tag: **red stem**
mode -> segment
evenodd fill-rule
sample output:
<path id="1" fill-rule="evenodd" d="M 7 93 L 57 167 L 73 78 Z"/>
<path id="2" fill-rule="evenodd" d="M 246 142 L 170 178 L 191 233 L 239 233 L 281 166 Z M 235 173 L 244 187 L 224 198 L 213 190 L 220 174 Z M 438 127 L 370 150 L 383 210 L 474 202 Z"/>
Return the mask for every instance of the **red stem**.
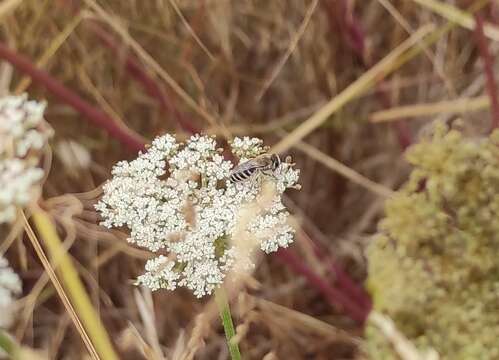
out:
<path id="1" fill-rule="evenodd" d="M 363 30 L 353 13 L 344 0 L 337 1 L 335 0 L 323 0 L 322 3 L 326 10 L 329 20 L 330 28 L 332 32 L 339 31 L 347 45 L 352 49 L 359 59 L 364 61 L 365 45 L 365 38 Z"/>
<path id="2" fill-rule="evenodd" d="M 484 64 L 484 68 L 487 81 L 487 89 L 491 105 L 492 120 L 491 129 L 496 129 L 499 125 L 499 112 L 498 91 L 493 69 L 493 62 L 494 62 L 489 50 L 488 43 L 483 31 L 483 19 L 478 13 L 475 16 L 476 23 L 475 30 L 475 36 L 478 48 Z"/>
<path id="3" fill-rule="evenodd" d="M 321 244 L 313 241 L 306 233 L 302 231 L 297 235 L 301 238 L 311 244 L 316 255 L 319 259 L 328 264 L 328 268 L 334 276 L 336 286 L 347 294 L 351 299 L 356 301 L 358 305 L 364 308 L 368 311 L 371 309 L 372 305 L 371 299 L 364 289 L 358 286 L 336 261 L 328 255 L 328 250 Z"/>
<path id="4" fill-rule="evenodd" d="M 51 93 L 83 115 L 86 119 L 95 125 L 102 128 L 128 148 L 133 151 L 144 150 L 144 145 L 140 139 L 129 131 L 121 126 L 113 119 L 106 114 L 82 99 L 79 95 L 74 92 L 52 77 L 44 71 L 37 68 L 26 58 L 10 49 L 0 42 L 0 58 L 5 59 L 22 72 L 27 74 L 31 77 L 33 81 L 43 86 Z"/>
<path id="5" fill-rule="evenodd" d="M 352 301 L 340 291 L 331 287 L 328 283 L 309 268 L 294 254 L 287 249 L 280 249 L 277 253 L 278 258 L 292 268 L 295 272 L 300 274 L 305 277 L 310 284 L 311 284 L 323 294 L 331 305 L 338 307 L 338 306 L 347 313 L 350 318 L 362 324 L 365 322 L 370 309 L 365 309 L 361 307 L 355 302 Z"/>

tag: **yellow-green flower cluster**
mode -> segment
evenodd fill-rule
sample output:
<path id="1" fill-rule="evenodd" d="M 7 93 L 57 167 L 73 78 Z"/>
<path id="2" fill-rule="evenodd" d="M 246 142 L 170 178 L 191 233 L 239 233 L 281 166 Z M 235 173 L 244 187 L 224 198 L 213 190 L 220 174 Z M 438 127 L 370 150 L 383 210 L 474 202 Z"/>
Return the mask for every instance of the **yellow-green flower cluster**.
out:
<path id="1" fill-rule="evenodd" d="M 456 130 L 447 131 L 443 126 L 438 126 L 431 137 L 410 148 L 407 157 L 414 169 L 407 184 L 386 204 L 386 217 L 380 224 L 379 233 L 368 248 L 369 270 L 368 286 L 373 296 L 374 308 L 392 318 L 398 329 L 420 349 L 434 348 L 440 355 L 441 359 L 499 359 L 499 238 L 499 130 L 494 131 L 489 138 L 477 139 L 466 138 Z M 367 328 L 368 350 L 372 359 L 399 359 L 392 347 L 378 330 L 371 326 Z"/>

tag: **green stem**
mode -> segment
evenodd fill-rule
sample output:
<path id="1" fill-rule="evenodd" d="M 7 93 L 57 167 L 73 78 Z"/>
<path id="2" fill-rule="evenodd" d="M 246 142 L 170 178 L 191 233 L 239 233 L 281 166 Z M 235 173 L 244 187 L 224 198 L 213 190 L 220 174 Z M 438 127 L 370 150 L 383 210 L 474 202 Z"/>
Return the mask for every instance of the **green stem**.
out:
<path id="1" fill-rule="evenodd" d="M 0 354 L 2 349 L 11 359 L 17 359 L 17 357 L 19 350 L 18 345 L 11 339 L 9 335 L 2 330 L 0 328 Z"/>
<path id="2" fill-rule="evenodd" d="M 233 323 L 229 305 L 225 291 L 222 286 L 215 291 L 215 298 L 218 305 L 220 314 L 222 321 L 226 337 L 227 343 L 232 360 L 240 360 L 241 356 L 238 344 L 234 341 L 235 331 Z"/>

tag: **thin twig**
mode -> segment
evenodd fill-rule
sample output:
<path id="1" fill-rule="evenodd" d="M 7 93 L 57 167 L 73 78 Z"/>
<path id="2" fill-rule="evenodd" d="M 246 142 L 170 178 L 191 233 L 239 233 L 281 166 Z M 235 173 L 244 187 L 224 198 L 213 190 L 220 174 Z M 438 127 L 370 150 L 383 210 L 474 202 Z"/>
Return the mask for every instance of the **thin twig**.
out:
<path id="1" fill-rule="evenodd" d="M 492 117 L 491 129 L 496 129 L 499 125 L 499 112 L 498 91 L 493 68 L 493 59 L 490 53 L 486 38 L 484 34 L 484 26 L 482 17 L 477 13 L 475 16 L 475 35 L 480 54 L 483 60 L 485 73 L 487 81 L 487 89 L 490 100 Z"/>
<path id="2" fill-rule="evenodd" d="M 270 75 L 265 81 L 261 89 L 256 96 L 255 99 L 258 103 L 261 99 L 277 76 L 298 44 L 299 41 L 303 35 L 311 18 L 314 13 L 318 3 L 318 0 L 313 0 L 312 4 L 309 7 L 300 26 L 291 40 L 289 45 L 286 51 L 282 57 L 272 70 Z"/>
<path id="3" fill-rule="evenodd" d="M 356 184 L 361 186 L 377 195 L 384 197 L 391 197 L 394 193 L 392 190 L 367 178 L 354 170 L 331 157 L 305 142 L 299 141 L 295 146 L 298 150 L 302 151 L 312 158 L 323 164 L 327 167 Z"/>
<path id="4" fill-rule="evenodd" d="M 215 57 L 203 43 L 182 13 L 181 10 L 175 0 L 169 0 L 170 3 L 186 28 L 191 35 L 199 46 L 207 55 L 210 59 L 210 60 L 214 61 Z"/>
<path id="5" fill-rule="evenodd" d="M 36 252 L 55 288 L 58 294 L 82 339 L 92 359 L 100 359 L 93 344 L 85 330 L 76 312 L 64 290 L 42 247 L 30 225 L 24 213 L 21 214 L 24 222 L 26 232 Z"/>

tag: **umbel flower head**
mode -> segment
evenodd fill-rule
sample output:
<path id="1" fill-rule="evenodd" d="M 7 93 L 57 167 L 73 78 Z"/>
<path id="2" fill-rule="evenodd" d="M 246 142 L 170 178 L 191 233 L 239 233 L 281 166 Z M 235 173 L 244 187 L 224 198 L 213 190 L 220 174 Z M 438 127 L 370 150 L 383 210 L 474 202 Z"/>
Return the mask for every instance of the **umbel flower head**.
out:
<path id="1" fill-rule="evenodd" d="M 449 131 L 442 126 L 438 126 L 433 136 L 410 148 L 406 157 L 415 167 L 407 184 L 386 204 L 386 218 L 380 223 L 380 231 L 368 248 L 369 273 L 368 286 L 373 296 L 374 309 L 387 315 L 394 321 L 398 329 L 421 350 L 435 349 L 442 359 L 462 360 L 467 359 L 499 359 L 499 263 L 497 254 L 499 250 L 499 130 L 494 131 L 487 139 L 465 138 L 456 130 Z M 399 359 L 392 347 L 377 329 L 371 326 L 366 330 L 371 359 Z"/>
<path id="2" fill-rule="evenodd" d="M 41 151 L 52 134 L 52 130 L 42 118 L 46 104 L 34 101 L 28 101 L 26 95 L 20 96 L 8 96 L 0 99 L 0 224 L 12 222 L 15 218 L 17 208 L 25 206 L 35 197 L 39 190 L 37 185 L 44 175 L 43 170 L 38 167 Z"/>
<path id="3" fill-rule="evenodd" d="M 138 277 L 138 282 L 154 290 L 162 288 L 172 290 L 178 287 L 188 287 L 198 298 L 210 293 L 222 283 L 225 276 L 238 262 L 245 261 L 251 265 L 250 254 L 241 255 L 242 249 L 235 244 L 244 237 L 252 240 L 266 253 L 274 252 L 280 247 L 286 247 L 293 241 L 294 231 L 288 222 L 288 213 L 280 198 L 286 189 L 297 186 L 299 171 L 294 169 L 290 163 L 284 161 L 272 176 L 260 176 L 244 183 L 232 183 L 227 179 L 234 164 L 222 156 L 213 137 L 194 135 L 184 144 L 177 143 L 172 135 L 164 135 L 154 140 L 147 151 L 131 162 L 121 161 L 112 170 L 113 178 L 103 186 L 104 195 L 96 206 L 104 220 L 102 224 L 109 228 L 127 226 L 130 230 L 130 242 L 161 254 L 145 264 L 146 273 Z M 244 137 L 235 139 L 231 143 L 231 152 L 243 162 L 267 151 L 260 139 Z M 259 209 L 251 212 L 251 218 L 241 219 L 241 209 L 251 209 L 256 203 Z M 263 187 L 270 184 L 272 190 L 266 201 L 260 201 Z"/>
<path id="4" fill-rule="evenodd" d="M 19 276 L 8 266 L 8 262 L 4 257 L 0 256 L 0 328 L 6 328 L 11 325 L 13 316 L 13 310 L 12 308 L 15 297 L 21 293 L 22 288 Z"/>

